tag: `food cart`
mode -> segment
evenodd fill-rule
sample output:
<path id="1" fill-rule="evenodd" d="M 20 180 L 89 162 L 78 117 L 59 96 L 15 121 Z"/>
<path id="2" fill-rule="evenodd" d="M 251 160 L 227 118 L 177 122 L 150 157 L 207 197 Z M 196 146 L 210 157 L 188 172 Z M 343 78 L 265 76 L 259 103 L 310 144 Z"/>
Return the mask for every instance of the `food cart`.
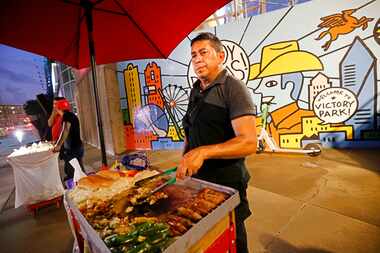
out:
<path id="1" fill-rule="evenodd" d="M 35 216 L 38 208 L 48 205 L 54 204 L 59 207 L 62 201 L 62 197 L 64 192 L 64 188 L 61 181 L 58 164 L 58 153 L 51 153 L 51 145 L 47 143 L 41 143 L 26 147 L 21 147 L 20 149 L 16 150 L 7 157 L 7 160 L 11 165 L 13 169 L 15 186 L 15 208 L 25 205 Z"/>
<path id="2" fill-rule="evenodd" d="M 234 209 L 239 203 L 239 193 L 234 189 L 192 178 L 187 179 L 161 189 L 169 197 L 159 204 L 151 207 L 160 213 L 172 212 L 180 205 L 184 203 L 190 204 L 201 192 L 209 191 L 218 192 L 223 194 L 227 197 L 214 208 L 207 213 L 203 213 L 201 218 L 193 223 L 187 231 L 173 237 L 171 243 L 162 251 L 166 253 L 191 252 L 236 252 L 235 241 L 235 232 Z M 82 242 L 84 241 L 88 251 L 94 253 L 101 253 L 118 252 L 109 249 L 106 244 L 107 239 L 101 238 L 99 231 L 95 230 L 78 206 L 70 196 L 69 190 L 64 196 L 64 203 L 76 241 L 76 245 L 80 245 L 78 252 L 84 251 Z M 159 215 L 158 222 L 164 222 L 160 217 Z"/>

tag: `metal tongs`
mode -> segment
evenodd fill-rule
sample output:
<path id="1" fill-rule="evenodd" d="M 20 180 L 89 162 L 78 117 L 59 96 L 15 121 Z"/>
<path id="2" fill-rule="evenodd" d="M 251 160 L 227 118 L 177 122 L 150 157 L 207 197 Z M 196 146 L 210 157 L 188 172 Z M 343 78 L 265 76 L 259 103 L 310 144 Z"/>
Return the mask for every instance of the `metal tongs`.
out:
<path id="1" fill-rule="evenodd" d="M 169 175 L 173 173 L 174 172 L 176 172 L 177 168 L 178 167 L 173 167 L 175 168 L 171 168 L 157 174 L 140 180 L 136 182 L 135 181 L 135 186 L 139 187 L 143 185 L 149 181 L 157 177 L 164 175 Z M 168 180 L 168 181 L 163 184 L 163 185 L 174 184 L 176 182 L 175 177 Z M 162 185 L 158 186 L 161 187 Z M 155 188 L 154 190 L 156 190 Z"/>
<path id="2" fill-rule="evenodd" d="M 138 205 L 140 205 L 146 203 L 149 196 L 169 185 L 174 184 L 176 181 L 176 176 L 172 177 L 165 182 L 158 186 L 152 190 L 146 195 L 142 201 L 138 201 Z M 167 175 L 171 174 L 177 170 L 177 167 L 175 167 L 165 171 L 141 180 L 137 181 L 135 184 L 135 186 L 139 187 L 143 185 L 147 182 L 155 178 L 163 175 Z"/>
<path id="3" fill-rule="evenodd" d="M 149 194 L 150 195 L 151 195 L 169 185 L 170 185 L 174 184 L 176 181 L 176 177 L 172 177 L 169 179 L 164 183 L 153 189 Z"/>

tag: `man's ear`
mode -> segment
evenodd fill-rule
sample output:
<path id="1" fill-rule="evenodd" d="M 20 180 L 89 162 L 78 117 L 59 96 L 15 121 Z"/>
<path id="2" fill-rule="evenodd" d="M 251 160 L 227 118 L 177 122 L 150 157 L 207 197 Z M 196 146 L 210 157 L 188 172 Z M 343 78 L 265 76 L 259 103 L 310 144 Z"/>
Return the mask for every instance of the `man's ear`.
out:
<path id="1" fill-rule="evenodd" d="M 219 58 L 221 61 L 221 63 L 223 63 L 225 59 L 225 54 L 224 50 L 221 50 L 218 54 Z"/>

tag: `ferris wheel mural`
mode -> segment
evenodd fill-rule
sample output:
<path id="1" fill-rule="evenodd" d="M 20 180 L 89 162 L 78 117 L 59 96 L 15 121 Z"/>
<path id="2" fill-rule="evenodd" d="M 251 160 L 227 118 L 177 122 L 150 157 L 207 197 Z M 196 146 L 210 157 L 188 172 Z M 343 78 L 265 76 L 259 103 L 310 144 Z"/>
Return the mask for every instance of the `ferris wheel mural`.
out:
<path id="1" fill-rule="evenodd" d="M 170 118 L 172 122 L 171 123 L 178 126 L 180 128 L 182 128 L 182 120 L 187 110 L 189 96 L 187 91 L 183 88 L 179 86 L 175 85 L 169 84 L 162 91 L 162 95 L 165 100 L 167 106 L 165 106 L 167 110 L 171 112 L 172 116 Z"/>

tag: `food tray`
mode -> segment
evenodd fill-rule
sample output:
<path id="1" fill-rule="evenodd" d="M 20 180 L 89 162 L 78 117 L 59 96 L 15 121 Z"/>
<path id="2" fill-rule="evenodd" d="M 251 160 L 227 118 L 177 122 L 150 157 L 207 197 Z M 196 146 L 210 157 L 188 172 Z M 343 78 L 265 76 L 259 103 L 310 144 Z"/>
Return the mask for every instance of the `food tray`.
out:
<path id="1" fill-rule="evenodd" d="M 237 190 L 216 184 L 193 178 L 189 178 L 186 180 L 178 182 L 175 185 L 182 185 L 193 189 L 199 191 L 202 189 L 207 187 L 222 192 L 226 193 L 230 196 L 225 201 L 195 224 L 184 234 L 176 239 L 164 252 L 167 253 L 171 253 L 186 252 L 192 246 L 198 242 L 207 232 L 238 205 L 240 201 L 239 195 Z M 71 210 L 78 222 L 81 228 L 81 233 L 83 237 L 88 243 L 88 245 L 92 253 L 111 253 L 111 252 L 102 240 L 80 212 L 73 201 L 69 198 L 67 190 L 64 196 L 65 205 L 67 213 Z"/>

